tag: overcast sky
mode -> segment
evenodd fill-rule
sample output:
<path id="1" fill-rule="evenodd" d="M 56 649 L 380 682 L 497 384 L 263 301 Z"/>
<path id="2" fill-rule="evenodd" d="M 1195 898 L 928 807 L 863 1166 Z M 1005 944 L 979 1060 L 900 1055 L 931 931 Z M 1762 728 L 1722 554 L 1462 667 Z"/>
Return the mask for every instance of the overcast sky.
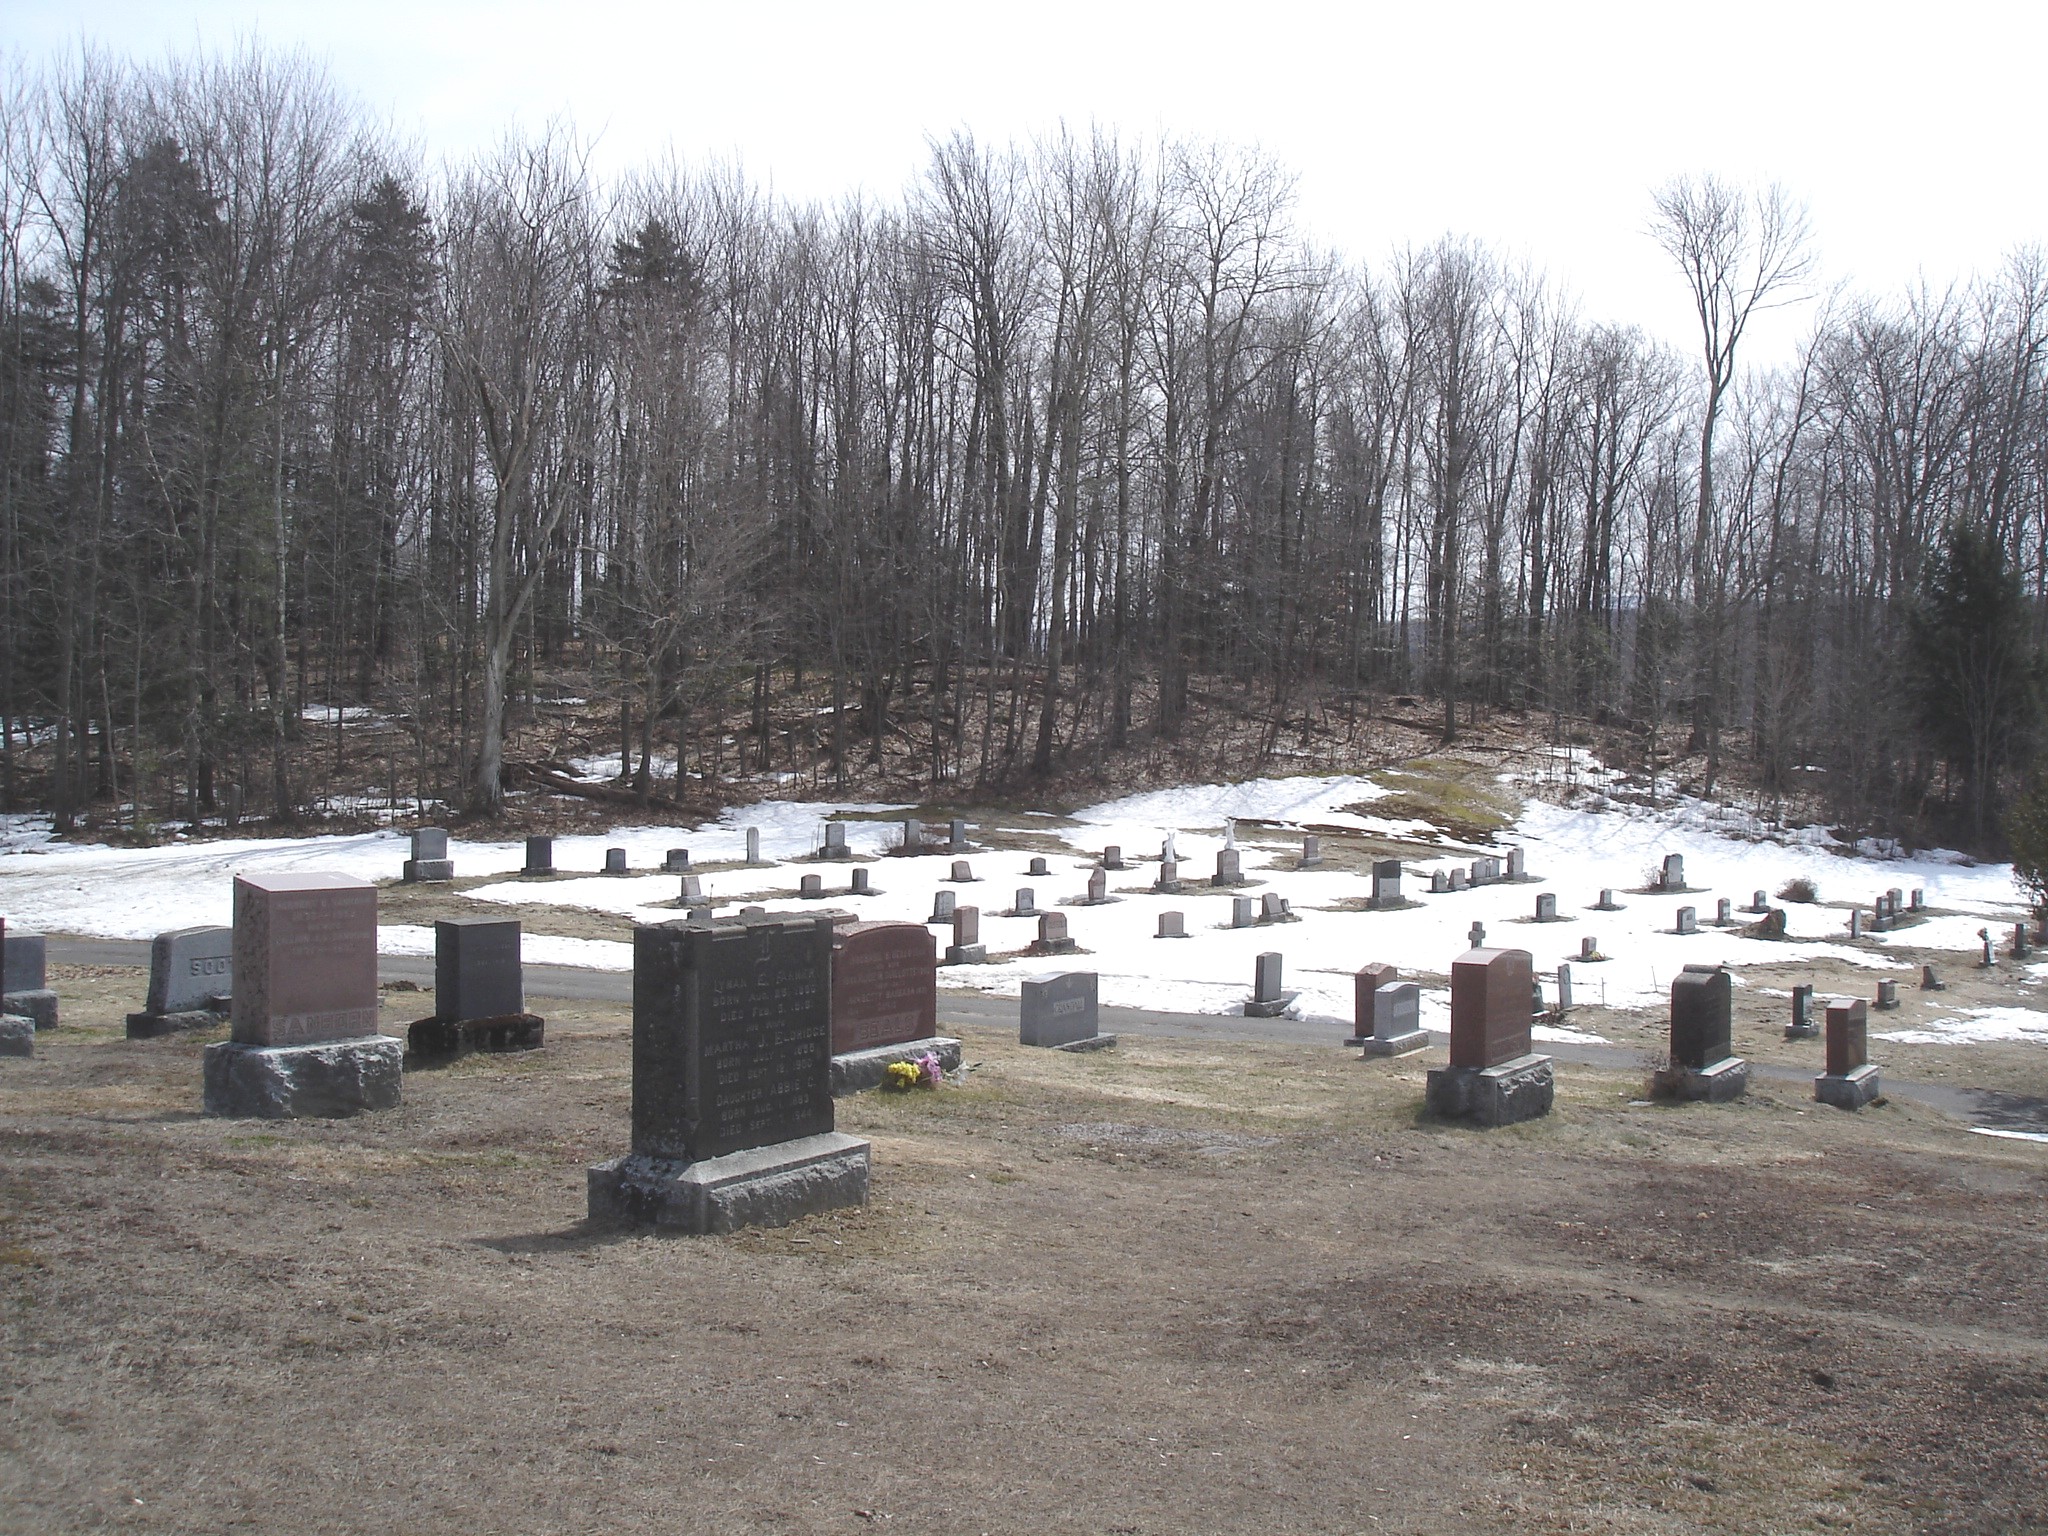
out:
<path id="1" fill-rule="evenodd" d="M 362 0 L 295 5 L 177 0 L 0 0 L 0 41 L 34 63 L 89 39 L 144 59 L 255 35 L 273 46 L 303 46 L 432 159 L 487 143 L 510 125 L 565 113 L 599 142 L 599 164 L 614 170 L 673 147 L 685 161 L 732 155 L 788 196 L 825 199 L 857 189 L 892 199 L 924 163 L 926 138 L 965 126 L 987 140 L 1025 139 L 1063 120 L 1258 144 L 1299 175 L 1298 226 L 1318 241 L 1367 260 L 1451 232 L 1473 235 L 1535 264 L 1576 295 L 1587 317 L 1633 322 L 1680 345 L 1694 344 L 1683 286 L 1644 232 L 1651 188 L 1679 172 L 1710 171 L 1755 184 L 1776 179 L 1809 205 L 1825 279 L 1890 293 L 1923 279 L 1937 287 L 1996 267 L 2015 246 L 2044 240 L 2041 86 L 2048 4 L 1938 3 L 1577 3 L 1137 5 L 1041 0 L 1021 4 L 451 3 Z M 1803 320 L 1788 318 L 1759 340 L 1775 350 Z"/>

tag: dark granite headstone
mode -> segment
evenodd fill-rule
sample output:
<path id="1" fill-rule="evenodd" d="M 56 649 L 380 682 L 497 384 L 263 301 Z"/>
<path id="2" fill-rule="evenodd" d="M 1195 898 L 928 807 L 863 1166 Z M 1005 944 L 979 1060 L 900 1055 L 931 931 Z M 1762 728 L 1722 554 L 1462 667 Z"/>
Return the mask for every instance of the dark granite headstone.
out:
<path id="1" fill-rule="evenodd" d="M 1400 904 L 1402 899 L 1401 886 L 1403 867 L 1399 860 L 1376 860 L 1372 867 L 1372 894 L 1369 900 L 1373 906 L 1382 907 Z"/>
<path id="2" fill-rule="evenodd" d="M 1036 856 L 1031 859 L 1027 873 L 1033 877 L 1043 877 L 1049 874 L 1049 865 L 1047 859 L 1042 856 Z"/>
<path id="3" fill-rule="evenodd" d="M 832 920 L 822 916 L 712 925 L 674 924 L 634 929 L 633 1148 L 634 1154 L 689 1163 L 834 1130 L 830 1088 Z"/>
<path id="4" fill-rule="evenodd" d="M 972 875 L 970 862 L 966 860 L 954 860 L 951 866 L 951 872 L 948 878 L 955 883 L 973 883 L 976 878 Z"/>
<path id="5" fill-rule="evenodd" d="M 664 873 L 683 873 L 691 868 L 690 851 L 686 848 L 667 849 L 664 860 Z"/>
<path id="6" fill-rule="evenodd" d="M 0 979 L 0 993 L 17 993 L 41 991 L 47 989 L 46 968 L 46 940 L 43 934 L 19 930 L 8 931 L 0 930 Z"/>
<path id="7" fill-rule="evenodd" d="M 1827 1005 L 1825 1015 L 1824 1059 L 1826 1075 L 1836 1077 L 1847 1076 L 1868 1064 L 1867 1004 L 1862 998 L 1831 1000 Z"/>
<path id="8" fill-rule="evenodd" d="M 936 1033 L 936 945 L 933 936 L 921 925 L 898 922 L 862 922 L 834 929 L 832 945 L 831 1008 L 831 1050 L 835 1055 L 933 1037 Z"/>
<path id="9" fill-rule="evenodd" d="M 1531 1053 L 1533 958 L 1527 951 L 1474 948 L 1452 962 L 1450 1061 L 1452 1067 L 1491 1068 Z"/>
<path id="10" fill-rule="evenodd" d="M 552 843 L 552 836 L 530 836 L 525 839 L 525 859 L 523 873 L 529 875 L 553 874 L 554 870 Z"/>
<path id="11" fill-rule="evenodd" d="M 212 1009 L 233 994 L 234 933 L 232 927 L 198 926 L 161 933 L 152 940 L 150 981 L 145 1006 L 146 1012 L 158 1015 Z"/>
<path id="12" fill-rule="evenodd" d="M 627 852 L 624 848 L 614 847 L 605 849 L 604 872 L 608 874 L 628 874 Z"/>
<path id="13" fill-rule="evenodd" d="M 1791 1027 L 1794 1031 L 1807 1032 L 1813 1028 L 1811 1014 L 1815 988 L 1811 982 L 1793 985 L 1791 996 Z"/>
<path id="14" fill-rule="evenodd" d="M 857 867 L 851 873 L 850 895 L 872 895 L 870 871 L 864 867 Z"/>
<path id="15" fill-rule="evenodd" d="M 1724 967 L 1687 965 L 1671 985 L 1669 1008 L 1669 1051 L 1674 1066 L 1696 1069 L 1707 1068 L 1731 1056 L 1732 977 Z"/>
<path id="16" fill-rule="evenodd" d="M 235 877 L 232 1040 L 260 1046 L 292 1046 L 369 1036 L 377 1030 L 376 887 L 344 874 L 266 874 Z"/>
<path id="17" fill-rule="evenodd" d="M 519 920 L 484 917 L 463 917 L 435 922 L 436 956 L 435 960 L 436 1018 L 449 1022 L 504 1018 L 525 1013 L 521 959 L 521 926 Z"/>
<path id="18" fill-rule="evenodd" d="M 1269 1003 L 1278 1000 L 1282 994 L 1283 984 L 1283 956 L 1277 952 L 1265 952 L 1256 956 L 1255 969 L 1254 1002 Z"/>

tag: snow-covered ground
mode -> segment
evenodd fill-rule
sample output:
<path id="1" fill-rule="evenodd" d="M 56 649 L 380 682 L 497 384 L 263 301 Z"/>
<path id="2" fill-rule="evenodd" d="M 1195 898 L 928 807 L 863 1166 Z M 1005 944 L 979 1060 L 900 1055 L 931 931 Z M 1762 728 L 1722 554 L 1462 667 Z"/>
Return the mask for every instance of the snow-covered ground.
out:
<path id="1" fill-rule="evenodd" d="M 1449 842 L 1435 828 L 1370 813 L 1387 791 L 1368 777 L 1279 778 L 1146 792 L 1024 828 L 1066 842 L 1048 877 L 1028 877 L 1028 852 L 983 850 L 969 855 L 978 884 L 949 885 L 950 855 L 884 860 L 869 866 L 876 895 L 846 895 L 847 866 L 807 863 L 700 875 L 707 900 L 805 910 L 786 896 L 806 871 L 824 874 L 828 903 L 874 919 L 925 920 L 940 889 L 981 910 L 981 938 L 992 953 L 1023 948 L 1036 934 L 1036 919 L 999 916 L 1028 885 L 1040 910 L 1064 911 L 1085 955 L 1069 960 L 1024 959 L 943 971 L 943 984 L 1014 997 L 1024 977 L 1068 965 L 1097 970 L 1104 1004 L 1204 1013 L 1236 1012 L 1249 993 L 1255 955 L 1278 950 L 1303 1018 L 1349 1020 L 1355 969 L 1374 960 L 1441 977 L 1478 921 L 1493 945 L 1528 948 L 1548 981 L 1590 934 L 1610 960 L 1572 967 L 1578 1002 L 1660 1007 L 1674 973 L 1691 961 L 1744 965 L 1830 957 L 1907 979 L 1910 968 L 1887 958 L 1887 943 L 1975 955 L 1980 928 L 2008 929 L 2023 913 L 2008 865 L 1973 865 L 1949 853 L 1876 859 L 1836 845 L 1818 830 L 1775 838 L 1743 812 L 1692 800 L 1651 809 L 1607 797 L 1611 778 L 1590 761 L 1572 762 L 1572 776 L 1588 789 L 1572 807 L 1527 800 L 1514 825 L 1486 848 Z M 0 913 L 25 927 L 106 937 L 145 938 L 167 928 L 230 920 L 230 876 L 243 871 L 320 869 L 389 880 L 407 854 L 405 833 L 185 843 L 140 851 L 59 844 L 39 821 L 0 821 Z M 635 870 L 658 868 L 666 848 L 688 846 L 697 864 L 742 859 L 746 827 L 761 828 L 764 858 L 798 860 L 822 844 L 822 821 L 844 810 L 877 814 L 902 807 L 774 801 L 736 809 L 693 831 L 648 826 L 556 840 L 556 869 L 588 877 L 535 883 L 509 877 L 468 890 L 475 902 L 584 907 L 647 922 L 674 919 L 678 880 L 668 875 L 601 876 L 605 848 L 624 847 Z M 1300 840 L 1262 827 L 1240 837 L 1245 877 L 1288 898 L 1300 922 L 1232 930 L 1230 891 L 1207 889 L 1229 817 L 1430 840 L 1442 853 L 1409 863 L 1406 890 L 1417 905 L 1391 912 L 1330 910 L 1369 893 L 1368 877 L 1348 871 L 1294 869 Z M 1823 899 L 1869 905 L 1882 890 L 1922 888 L 1931 916 L 1896 936 L 1850 944 L 1841 907 L 1786 905 L 1791 942 L 1763 942 L 1709 926 L 1720 895 L 1739 908 L 1797 875 L 1816 881 Z M 2048 1038 L 2048 1015 L 2021 1008 L 1957 1009 L 1957 1017 L 1889 1038 L 1937 1043 Z M 1515 845 L 1524 848 L 1529 882 L 1429 896 L 1428 873 Z M 553 935 L 529 924 L 528 961 L 624 970 L 631 966 L 628 943 Z M 458 875 L 517 875 L 523 843 L 453 841 Z M 1060 905 L 1083 894 L 1092 858 L 1112 842 L 1135 867 L 1108 877 L 1115 903 L 1092 908 Z M 1682 853 L 1692 895 L 1629 895 L 1666 853 Z M 856 854 L 879 854 L 898 839 L 894 821 L 849 821 L 847 843 Z M 1184 894 L 1153 895 L 1160 843 L 1174 833 Z M 379 935 L 385 953 L 431 953 L 430 929 L 390 924 Z M 1159 912 L 1185 912 L 1187 939 L 1156 938 Z M 1447 1026 L 1447 991 L 1425 990 L 1425 1023 Z M 1560 923 L 1530 921 L 1541 891 L 1556 894 Z M 1680 904 L 1696 907 L 1702 929 L 1689 937 L 1674 932 Z M 1602 887 L 1613 888 L 1623 911 L 1590 911 Z M 1538 1030 L 1548 1040 L 1594 1039 L 1576 1030 Z"/>

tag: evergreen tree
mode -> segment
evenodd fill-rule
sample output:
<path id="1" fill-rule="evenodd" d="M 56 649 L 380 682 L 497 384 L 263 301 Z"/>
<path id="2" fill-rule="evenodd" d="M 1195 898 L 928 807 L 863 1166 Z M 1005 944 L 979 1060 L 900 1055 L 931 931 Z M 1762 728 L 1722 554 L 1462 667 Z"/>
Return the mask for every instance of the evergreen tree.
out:
<path id="1" fill-rule="evenodd" d="M 1964 779 L 1972 833 L 1980 840 L 1989 832 L 2001 772 L 2020 758 L 2035 730 L 2039 716 L 2041 665 L 2032 643 L 2024 590 L 2001 542 L 1990 531 L 1960 518 L 1949 524 L 1943 542 L 1929 551 L 1910 619 L 1908 678 L 1916 715 L 1930 747 Z"/>

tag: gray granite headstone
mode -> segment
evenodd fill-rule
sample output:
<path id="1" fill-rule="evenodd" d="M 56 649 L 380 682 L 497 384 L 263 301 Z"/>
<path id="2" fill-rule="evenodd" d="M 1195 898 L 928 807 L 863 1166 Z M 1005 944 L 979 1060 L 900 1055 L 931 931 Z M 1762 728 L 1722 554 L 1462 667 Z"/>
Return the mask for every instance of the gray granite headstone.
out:
<path id="1" fill-rule="evenodd" d="M 935 923 L 952 921 L 956 907 L 957 898 L 955 893 L 950 891 L 940 891 L 935 894 L 933 912 L 929 921 Z"/>
<path id="2" fill-rule="evenodd" d="M 1265 921 L 1270 922 L 1278 920 L 1287 915 L 1285 905 L 1277 892 L 1267 892 L 1262 895 L 1260 916 Z"/>
<path id="3" fill-rule="evenodd" d="M 1595 961 L 1598 956 L 1597 940 L 1595 936 L 1590 935 L 1582 937 L 1580 957 L 1581 961 L 1590 962 Z"/>
<path id="4" fill-rule="evenodd" d="M 1277 952 L 1264 952 L 1256 957 L 1255 970 L 1254 1001 L 1268 1003 L 1279 1000 L 1283 987 L 1283 956 Z"/>
<path id="5" fill-rule="evenodd" d="M 1031 916 L 1036 914 L 1034 889 L 1028 888 L 1018 888 L 1015 893 L 1013 911 L 1016 916 Z"/>
<path id="6" fill-rule="evenodd" d="M 819 899 L 823 898 L 822 876 L 815 873 L 807 873 L 800 876 L 799 899 Z"/>
<path id="7" fill-rule="evenodd" d="M 1508 849 L 1506 856 L 1506 878 L 1512 881 L 1521 881 L 1525 876 L 1525 852 L 1520 846 Z"/>
<path id="8" fill-rule="evenodd" d="M 1020 1043 L 1026 1046 L 1055 1048 L 1098 1037 L 1099 1029 L 1098 976 L 1091 972 L 1071 971 L 1045 974 L 1023 980 L 1020 991 Z"/>
<path id="9" fill-rule="evenodd" d="M 411 858 L 416 861 L 436 861 L 449 859 L 449 835 L 446 829 L 429 827 L 414 830 L 411 835 Z"/>
<path id="10" fill-rule="evenodd" d="M 759 827 L 747 827 L 745 831 L 745 861 L 747 865 L 753 866 L 761 864 L 761 833 Z"/>
<path id="11" fill-rule="evenodd" d="M 1432 871 L 1431 878 L 1431 894 L 1442 894 L 1447 892 L 1449 888 L 1449 883 L 1445 872 L 1441 869 Z"/>
<path id="12" fill-rule="evenodd" d="M 1256 925 L 1258 913 L 1258 906 L 1255 898 L 1248 896 L 1232 897 L 1233 907 L 1232 927 L 1237 928 L 1246 928 Z"/>
<path id="13" fill-rule="evenodd" d="M 1666 890 L 1683 890 L 1685 886 L 1684 864 L 1682 855 L 1671 854 L 1664 856 L 1661 878 L 1661 887 Z"/>
<path id="14" fill-rule="evenodd" d="M 152 942 L 150 980 L 145 1007 L 149 1013 L 158 1015 L 212 1009 L 233 995 L 233 928 L 224 926 L 195 926 L 158 934 Z"/>
<path id="15" fill-rule="evenodd" d="M 1067 914 L 1057 912 L 1048 912 L 1039 915 L 1037 942 L 1041 949 L 1048 950 L 1071 944 Z"/>
<path id="16" fill-rule="evenodd" d="M 1540 922 L 1554 921 L 1557 917 L 1557 899 L 1554 893 L 1544 892 L 1536 896 L 1535 919 Z"/>
<path id="17" fill-rule="evenodd" d="M 703 900 L 701 877 L 695 874 L 686 874 L 681 876 L 678 903 L 686 907 L 693 907 L 701 904 Z"/>
<path id="18" fill-rule="evenodd" d="M 972 883 L 974 879 L 969 861 L 965 860 L 955 860 L 952 864 L 949 879 L 956 883 Z"/>
<path id="19" fill-rule="evenodd" d="M 1470 949 L 1476 950 L 1484 948 L 1486 931 L 1483 924 L 1475 921 L 1471 926 L 1468 936 Z"/>
<path id="20" fill-rule="evenodd" d="M 1689 935 L 1697 932 L 1696 910 L 1690 906 L 1682 906 L 1677 910 L 1676 933 L 1683 935 Z"/>
<path id="21" fill-rule="evenodd" d="M 1220 886 L 1241 883 L 1241 852 L 1235 848 L 1227 847 L 1219 851 L 1213 883 Z"/>
<path id="22" fill-rule="evenodd" d="M 1105 902 L 1107 898 L 1106 871 L 1098 867 L 1091 872 L 1088 879 L 1086 900 L 1093 905 Z"/>
<path id="23" fill-rule="evenodd" d="M 1158 938 L 1182 938 L 1186 936 L 1184 914 L 1179 911 L 1162 911 L 1158 917 Z"/>
<path id="24" fill-rule="evenodd" d="M 968 845 L 967 830 L 968 824 L 964 819 L 951 819 L 950 826 L 949 851 L 956 852 L 965 851 Z"/>

